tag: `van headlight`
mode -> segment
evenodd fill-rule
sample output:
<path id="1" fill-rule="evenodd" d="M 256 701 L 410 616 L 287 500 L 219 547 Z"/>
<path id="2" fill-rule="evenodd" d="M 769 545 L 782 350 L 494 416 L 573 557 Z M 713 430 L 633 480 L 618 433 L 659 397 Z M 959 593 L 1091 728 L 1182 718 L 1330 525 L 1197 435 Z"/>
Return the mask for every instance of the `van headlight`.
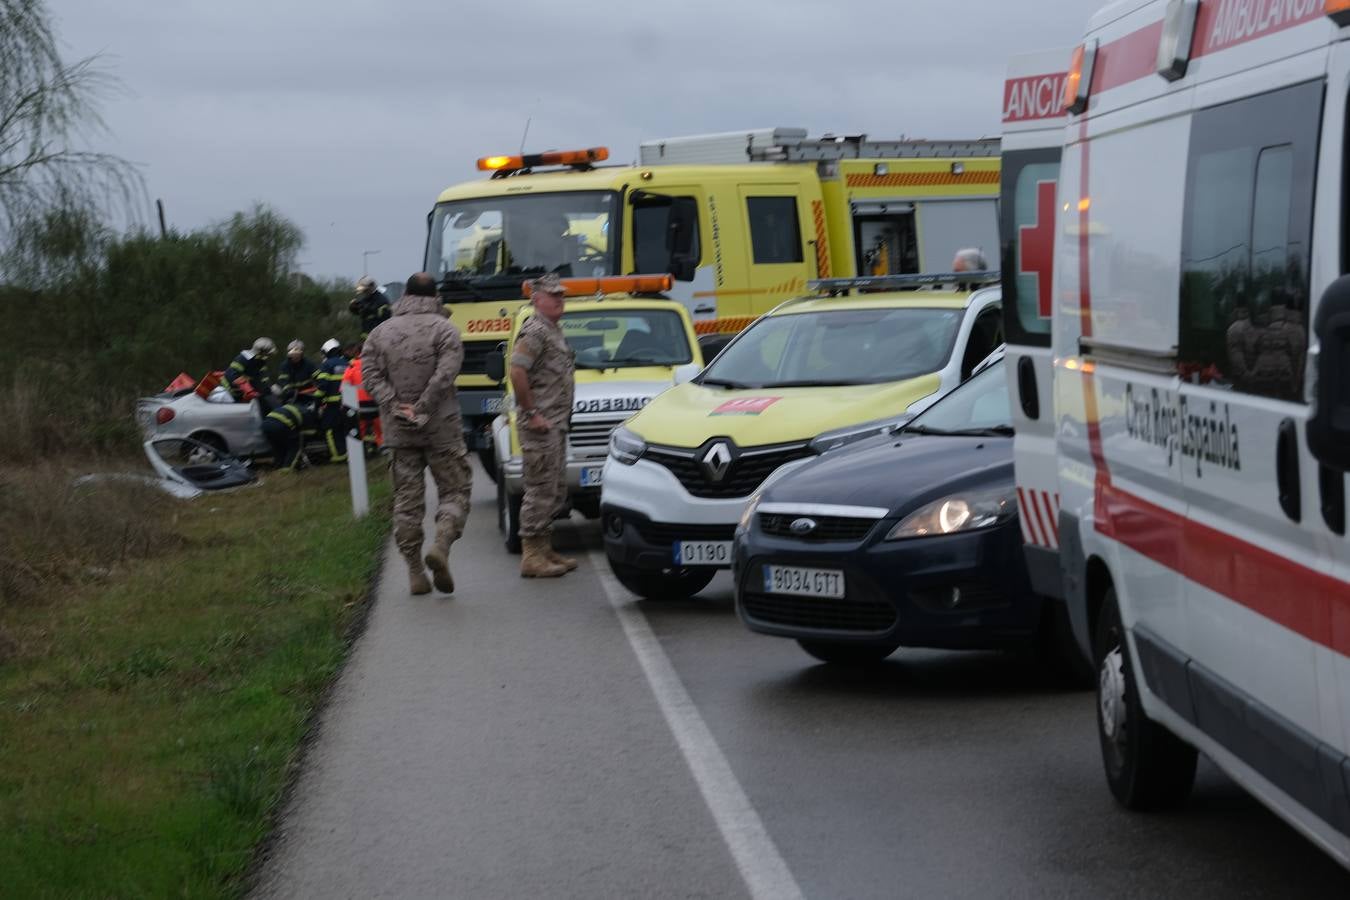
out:
<path id="1" fill-rule="evenodd" d="M 892 433 L 896 431 L 913 418 L 912 414 L 907 413 L 899 416 L 876 420 L 823 433 L 811 441 L 810 448 L 817 453 L 826 453 L 875 436 Z"/>
<path id="2" fill-rule="evenodd" d="M 1014 488 L 999 488 L 989 490 L 965 491 L 931 502 L 908 515 L 887 534 L 886 540 L 898 540 L 976 530 L 994 526 L 1010 520 L 1017 512 Z"/>
<path id="3" fill-rule="evenodd" d="M 609 444 L 609 456 L 621 464 L 631 465 L 640 459 L 647 447 L 646 442 L 633 432 L 621 425 L 612 432 Z"/>

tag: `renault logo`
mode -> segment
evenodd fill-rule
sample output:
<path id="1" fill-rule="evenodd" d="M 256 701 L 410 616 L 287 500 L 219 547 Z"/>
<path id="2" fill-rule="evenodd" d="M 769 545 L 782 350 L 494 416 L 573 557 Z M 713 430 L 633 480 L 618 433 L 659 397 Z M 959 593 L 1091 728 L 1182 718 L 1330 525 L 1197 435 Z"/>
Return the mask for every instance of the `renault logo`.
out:
<path id="1" fill-rule="evenodd" d="M 733 458 L 729 446 L 724 442 L 715 443 L 705 452 L 700 461 L 704 474 L 708 481 L 715 483 L 722 482 L 728 471 Z"/>
<path id="2" fill-rule="evenodd" d="M 816 520 L 804 517 L 793 520 L 790 524 L 789 529 L 794 535 L 803 536 L 809 534 L 815 530 L 817 526 Z"/>

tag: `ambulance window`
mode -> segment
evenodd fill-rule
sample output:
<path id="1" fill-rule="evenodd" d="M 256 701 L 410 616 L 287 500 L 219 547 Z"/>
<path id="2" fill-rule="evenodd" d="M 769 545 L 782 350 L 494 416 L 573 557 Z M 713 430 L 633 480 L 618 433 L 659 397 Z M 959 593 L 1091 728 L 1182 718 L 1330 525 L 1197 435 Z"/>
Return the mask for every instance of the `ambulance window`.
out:
<path id="1" fill-rule="evenodd" d="M 1003 156 L 1001 202 L 999 213 L 1002 236 L 1002 272 L 1005 328 L 1010 343 L 1035 346 L 1050 346 L 1051 300 L 1056 225 L 1057 185 L 1060 168 L 1061 150 L 1053 148 L 1008 153 Z"/>
<path id="2" fill-rule="evenodd" d="M 1303 399 L 1302 380 L 1307 341 L 1310 242 L 1316 155 L 1323 87 L 1318 81 L 1197 112 L 1192 121 L 1192 151 L 1188 166 L 1183 244 L 1178 366 L 1181 377 L 1196 383 L 1216 383 L 1246 393 L 1292 401 Z"/>
<path id="3" fill-rule="evenodd" d="M 804 261 L 796 197 L 748 197 L 747 210 L 750 227 L 754 264 L 799 263 Z"/>

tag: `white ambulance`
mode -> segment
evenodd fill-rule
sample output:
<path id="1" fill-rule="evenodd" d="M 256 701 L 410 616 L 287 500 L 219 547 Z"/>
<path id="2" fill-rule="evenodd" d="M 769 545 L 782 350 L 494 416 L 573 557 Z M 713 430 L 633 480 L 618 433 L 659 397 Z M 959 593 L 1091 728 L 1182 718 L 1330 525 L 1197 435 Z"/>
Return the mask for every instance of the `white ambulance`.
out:
<path id="1" fill-rule="evenodd" d="M 1127 0 L 1101 10 L 1071 60 L 1064 96 L 1069 105 L 1059 176 L 1051 311 L 1052 394 L 1039 393 L 1040 416 L 1052 418 L 1058 515 L 1042 525 L 1056 535 L 1064 592 L 1077 636 L 1098 663 L 1100 743 L 1110 788 L 1125 806 L 1144 809 L 1182 801 L 1192 785 L 1197 749 L 1338 860 L 1350 865 L 1350 550 L 1345 533 L 1344 472 L 1350 462 L 1350 284 L 1340 278 L 1350 260 L 1350 182 L 1345 179 L 1350 52 L 1350 0 Z M 1039 484 L 1050 444 L 1026 441 L 1017 467 L 1026 487 Z"/>
<path id="2" fill-rule="evenodd" d="M 1027 54 L 1010 60 L 1004 89 L 1001 186 L 1002 284 L 1004 327 L 1017 461 L 1019 515 L 1032 585 L 1039 594 L 1063 600 L 1058 556 L 1058 500 L 1051 370 L 1052 281 L 1058 200 L 1057 185 L 1067 117 L 1062 101 L 1071 49 Z"/>

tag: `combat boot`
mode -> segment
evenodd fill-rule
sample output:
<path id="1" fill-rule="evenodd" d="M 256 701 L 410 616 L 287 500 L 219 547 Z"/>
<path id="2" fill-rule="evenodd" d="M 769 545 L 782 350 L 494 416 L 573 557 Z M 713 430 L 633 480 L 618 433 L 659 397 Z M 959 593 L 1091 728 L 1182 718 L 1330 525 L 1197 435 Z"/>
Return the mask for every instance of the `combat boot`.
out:
<path id="1" fill-rule="evenodd" d="M 553 562 L 548 556 L 549 538 L 545 535 L 527 537 L 522 536 L 522 558 L 520 570 L 521 578 L 551 578 L 563 576 L 568 570 L 560 564 Z"/>
<path id="2" fill-rule="evenodd" d="M 445 529 L 438 529 L 431 549 L 426 555 L 424 559 L 426 565 L 431 571 L 436 590 L 449 594 L 454 592 L 454 582 L 448 566 L 448 558 L 449 550 L 454 538 L 450 531 Z"/>
<path id="3" fill-rule="evenodd" d="M 410 591 L 413 595 L 423 595 L 431 592 L 431 584 L 428 578 L 420 556 L 415 552 L 404 557 L 408 567 Z"/>
<path id="4" fill-rule="evenodd" d="M 568 572 L 574 571 L 578 568 L 579 564 L 577 559 L 559 554 L 551 545 L 551 541 L 544 544 L 545 552 L 548 559 L 556 565 L 560 565 Z"/>

